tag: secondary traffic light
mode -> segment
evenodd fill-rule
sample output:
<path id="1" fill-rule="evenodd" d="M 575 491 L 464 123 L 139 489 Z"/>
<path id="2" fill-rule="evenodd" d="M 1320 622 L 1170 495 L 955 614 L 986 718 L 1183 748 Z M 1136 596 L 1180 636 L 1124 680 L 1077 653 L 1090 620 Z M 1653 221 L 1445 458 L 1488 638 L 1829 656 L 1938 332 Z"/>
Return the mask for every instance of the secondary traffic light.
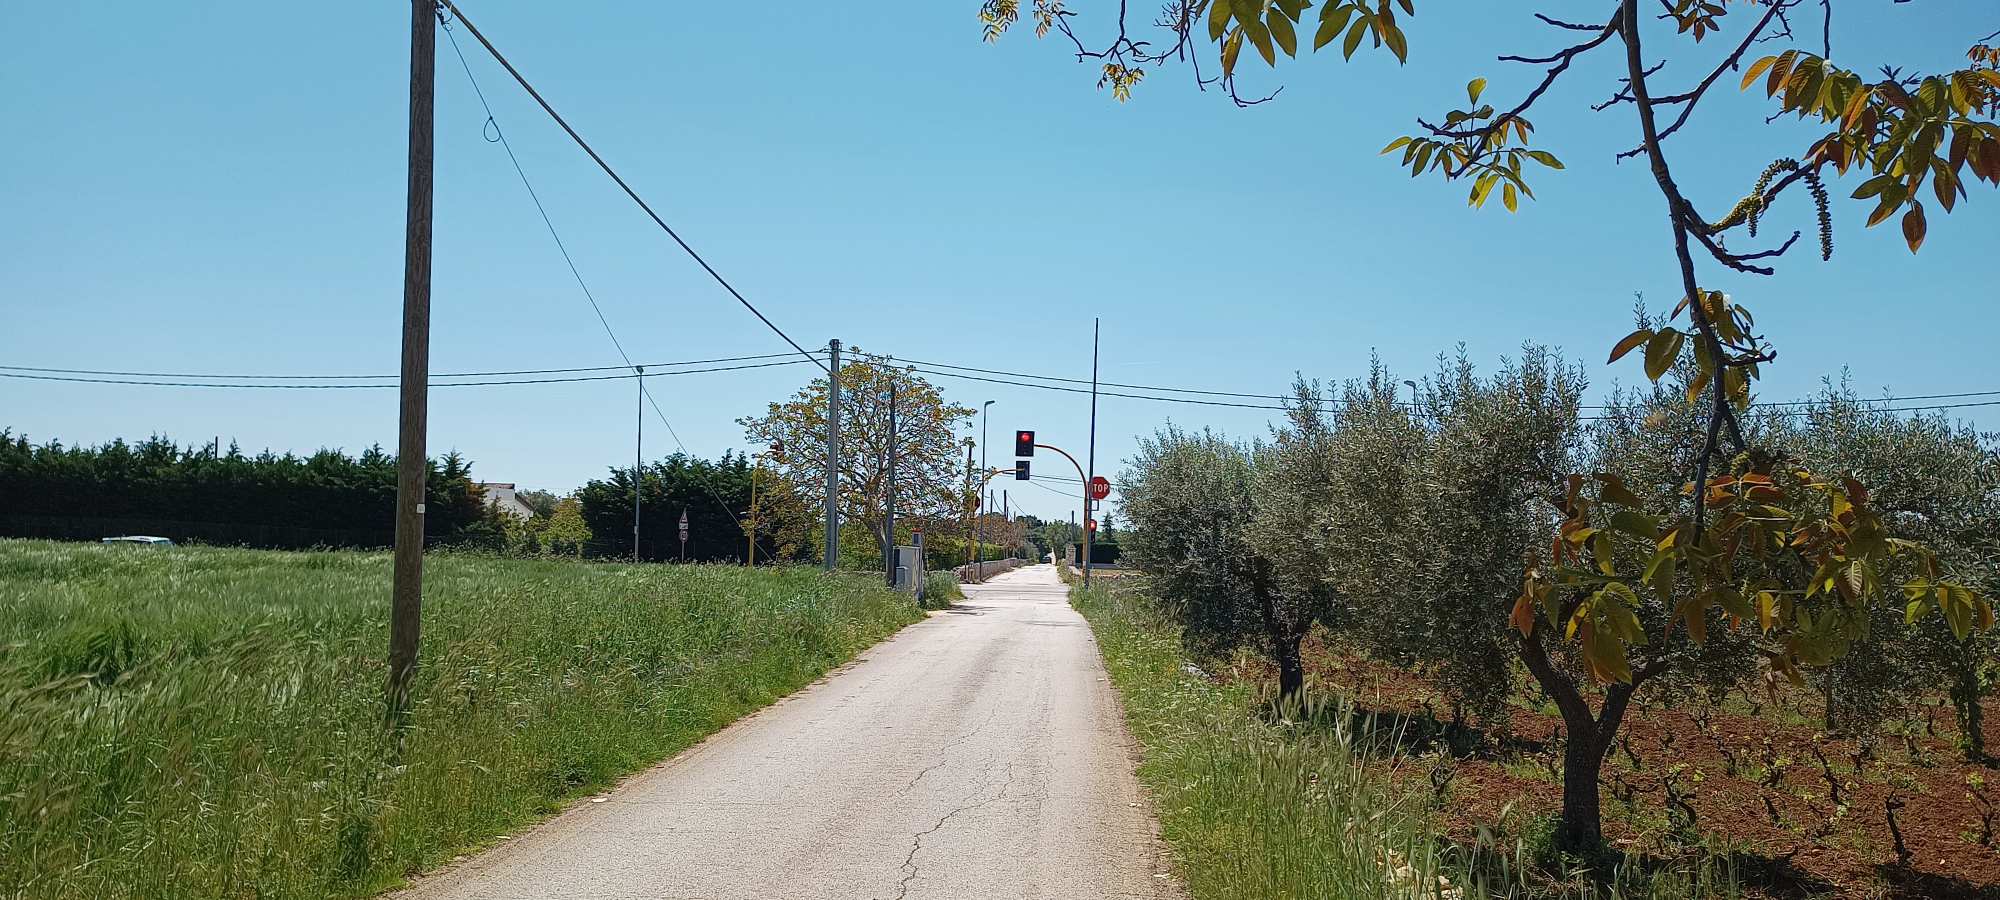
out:
<path id="1" fill-rule="evenodd" d="M 1016 432 L 1016 442 L 1015 457 L 1028 457 L 1034 455 L 1035 439 L 1035 432 L 1031 430 L 1025 430 Z"/>
<path id="2" fill-rule="evenodd" d="M 1031 479 L 1030 472 L 1030 461 L 1024 459 L 1017 461 L 1015 468 L 1015 474 L 1016 480 L 1021 480 L 1026 481 Z"/>

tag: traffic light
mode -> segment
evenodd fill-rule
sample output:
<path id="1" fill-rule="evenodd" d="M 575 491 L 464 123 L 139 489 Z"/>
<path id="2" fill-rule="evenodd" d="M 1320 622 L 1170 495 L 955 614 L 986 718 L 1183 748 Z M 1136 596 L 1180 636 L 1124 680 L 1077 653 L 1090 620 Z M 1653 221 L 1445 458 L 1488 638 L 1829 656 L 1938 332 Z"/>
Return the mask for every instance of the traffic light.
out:
<path id="1" fill-rule="evenodd" d="M 1015 479 L 1024 481 L 1031 480 L 1030 471 L 1030 461 L 1024 459 L 1017 461 L 1015 468 Z"/>
<path id="2" fill-rule="evenodd" d="M 1030 429 L 1016 432 L 1016 442 L 1015 457 L 1028 457 L 1034 455 L 1035 439 L 1035 432 Z"/>

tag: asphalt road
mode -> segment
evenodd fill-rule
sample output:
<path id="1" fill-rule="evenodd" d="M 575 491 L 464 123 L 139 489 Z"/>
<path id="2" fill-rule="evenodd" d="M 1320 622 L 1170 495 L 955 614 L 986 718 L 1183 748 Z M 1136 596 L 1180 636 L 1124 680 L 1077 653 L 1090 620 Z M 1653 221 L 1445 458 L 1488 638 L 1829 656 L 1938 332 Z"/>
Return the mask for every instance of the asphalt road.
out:
<path id="1" fill-rule="evenodd" d="M 968 602 L 907 629 L 816 684 L 718 733 L 702 744 L 533 830 L 415 884 L 403 900 L 609 900 L 613 898 L 912 900 L 919 898 L 1179 898 L 1161 855 L 1154 822 L 1133 774 L 1134 755 L 1089 628 L 1067 601 L 1054 568 L 1040 564 L 967 588 Z"/>

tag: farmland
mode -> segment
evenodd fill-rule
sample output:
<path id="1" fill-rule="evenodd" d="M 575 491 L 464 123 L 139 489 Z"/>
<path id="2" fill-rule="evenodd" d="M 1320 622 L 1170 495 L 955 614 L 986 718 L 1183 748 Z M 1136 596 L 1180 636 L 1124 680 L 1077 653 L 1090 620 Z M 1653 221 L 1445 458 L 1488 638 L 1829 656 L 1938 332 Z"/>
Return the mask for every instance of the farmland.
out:
<path id="1" fill-rule="evenodd" d="M 409 725 L 399 741 L 382 725 L 389 559 L 387 553 L 287 553 L 199 548 L 143 549 L 0 540 L 0 815 L 0 897 L 360 897 L 523 826 L 573 799 L 684 748 L 721 726 L 792 691 L 918 617 L 908 601 L 865 576 L 828 576 L 802 567 L 752 571 L 718 566 L 633 566 L 444 555 L 432 558 L 426 574 L 425 645 Z"/>
<path id="2" fill-rule="evenodd" d="M 1550 845 L 1561 781 L 1560 718 L 1523 698 L 1496 728 L 1453 723 L 1449 695 L 1431 680 L 1315 633 L 1303 647 L 1310 695 L 1307 714 L 1286 722 L 1259 711 L 1275 675 L 1269 662 L 1245 654 L 1193 664 L 1142 578 L 1123 578 L 1076 597 L 1104 644 L 1108 667 L 1126 698 L 1128 718 L 1148 751 L 1140 772 L 1161 802 L 1164 827 L 1192 893 L 1198 898 L 1370 895 L 1387 860 L 1410 867 L 1405 880 L 1445 878 L 1471 896 L 1826 897 L 1972 898 L 1990 896 L 2000 872 L 1994 840 L 1991 769 L 1963 760 L 1947 703 L 1936 697 L 1913 716 L 1866 735 L 1830 736 L 1817 729 L 1813 694 L 1789 689 L 1675 710 L 1642 705 L 1604 778 L 1608 856 L 1595 862 L 1564 856 Z"/>

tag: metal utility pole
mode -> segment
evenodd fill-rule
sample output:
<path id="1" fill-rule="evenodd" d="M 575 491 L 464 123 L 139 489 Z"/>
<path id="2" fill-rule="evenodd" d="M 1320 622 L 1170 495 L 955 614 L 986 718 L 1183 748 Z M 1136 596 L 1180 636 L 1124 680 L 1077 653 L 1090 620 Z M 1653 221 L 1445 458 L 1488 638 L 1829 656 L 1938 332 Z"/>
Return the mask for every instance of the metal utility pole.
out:
<path id="1" fill-rule="evenodd" d="M 891 380 L 888 395 L 888 432 L 886 448 L 886 492 L 884 526 L 884 552 L 886 573 L 889 588 L 896 587 L 895 573 L 896 565 L 895 523 L 897 448 L 897 393 L 895 381 Z"/>
<path id="2" fill-rule="evenodd" d="M 645 397 L 645 391 L 643 383 L 643 366 L 635 366 L 639 388 L 637 414 L 637 426 L 635 430 L 635 463 L 633 471 L 633 562 L 638 563 L 640 559 L 641 486 L 643 459 L 643 432 Z"/>
<path id="3" fill-rule="evenodd" d="M 745 527 L 747 544 L 746 557 L 746 567 L 754 568 L 756 525 L 756 501 L 757 477 L 760 466 L 760 458 L 753 454 L 753 466 L 750 475 L 750 504 L 745 517 Z"/>
<path id="4" fill-rule="evenodd" d="M 830 358 L 827 421 L 824 569 L 830 573 L 837 568 L 839 544 L 839 510 L 840 422 L 841 401 L 840 397 L 841 341 L 833 338 L 829 343 Z"/>
<path id="5" fill-rule="evenodd" d="M 426 443 L 433 201 L 435 50 L 436 13 L 433 0 L 412 0 L 411 21 L 405 267 L 399 402 L 398 468 L 387 696 L 388 719 L 399 726 L 404 720 L 419 651 L 427 458 Z"/>
<path id="6" fill-rule="evenodd" d="M 1096 501 L 1090 499 L 1090 487 L 1095 478 L 1094 461 L 1098 384 L 1100 319 L 1093 318 L 1093 352 L 1089 446 L 1087 457 L 1088 469 L 1084 486 L 1086 517 L 1083 545 L 1084 557 L 1082 569 L 1084 587 L 1089 587 L 1092 568 L 1092 539 L 1094 535 L 1094 527 Z"/>
<path id="7" fill-rule="evenodd" d="M 984 582 L 985 566 L 983 543 L 985 526 L 984 511 L 990 504 L 990 498 L 986 503 L 978 504 L 975 516 L 977 532 L 975 546 L 978 581 Z M 981 405 L 980 468 L 983 473 L 987 472 L 986 446 L 987 440 L 987 409 L 997 401 L 987 400 Z M 986 482 L 982 482 L 981 493 L 990 497 L 990 491 L 985 488 Z"/>
<path id="8" fill-rule="evenodd" d="M 964 561 L 967 565 L 971 564 L 971 542 L 967 539 L 971 538 L 972 526 L 971 515 L 973 506 L 976 502 L 973 496 L 973 441 L 968 437 L 965 442 L 967 456 L 964 495 L 961 500 L 962 515 L 961 528 L 961 536 L 968 558 Z"/>

